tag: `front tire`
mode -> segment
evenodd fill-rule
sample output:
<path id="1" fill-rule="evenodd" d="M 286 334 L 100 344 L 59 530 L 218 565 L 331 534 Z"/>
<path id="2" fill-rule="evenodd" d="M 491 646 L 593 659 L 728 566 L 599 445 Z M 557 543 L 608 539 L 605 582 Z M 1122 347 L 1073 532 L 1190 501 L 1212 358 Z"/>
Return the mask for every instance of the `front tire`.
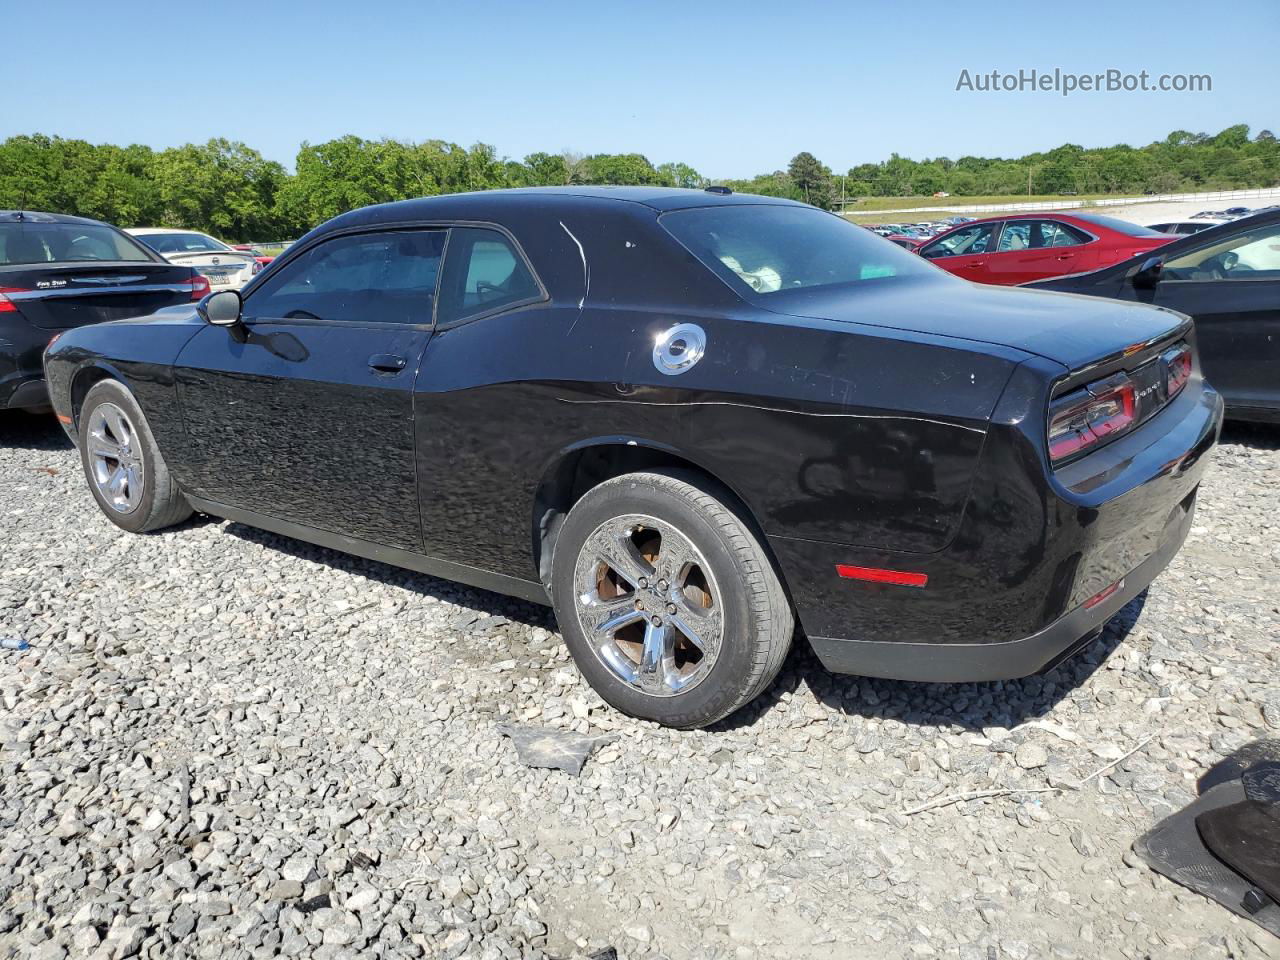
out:
<path id="1" fill-rule="evenodd" d="M 88 485 L 103 512 L 116 525 L 131 532 L 146 532 L 173 525 L 187 519 L 193 511 L 170 474 L 141 409 L 128 389 L 118 381 L 107 379 L 96 384 L 86 396 L 79 419 L 78 444 Z"/>
<path id="2" fill-rule="evenodd" d="M 561 631 L 580 671 L 605 701 L 627 714 L 677 728 L 698 728 L 719 720 L 755 698 L 775 678 L 789 648 L 794 628 L 793 611 L 767 553 L 744 519 L 727 505 L 728 495 L 714 496 L 695 474 L 674 470 L 626 474 L 605 482 L 587 492 L 571 510 L 556 541 L 552 565 L 553 600 Z"/>

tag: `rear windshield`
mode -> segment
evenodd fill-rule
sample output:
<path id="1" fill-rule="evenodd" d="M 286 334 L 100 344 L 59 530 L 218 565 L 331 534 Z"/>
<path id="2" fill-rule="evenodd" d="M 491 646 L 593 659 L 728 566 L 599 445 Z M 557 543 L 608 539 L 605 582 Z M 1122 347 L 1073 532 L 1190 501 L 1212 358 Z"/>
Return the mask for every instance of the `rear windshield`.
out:
<path id="1" fill-rule="evenodd" d="M 664 227 L 710 269 L 745 296 L 765 296 L 784 291 L 852 284 L 927 273 L 931 268 L 913 254 L 837 216 L 809 207 L 773 205 L 737 205 L 694 208 L 668 212 L 659 219 Z"/>
<path id="2" fill-rule="evenodd" d="M 64 262 L 97 261 L 152 261 L 153 257 L 124 234 L 108 226 L 93 224 L 27 222 L 0 222 L 0 265 L 19 265 Z"/>
<path id="3" fill-rule="evenodd" d="M 1085 222 L 1090 223 L 1124 234 L 1135 237 L 1156 237 L 1163 236 L 1159 231 L 1116 218 L 1092 214 L 1080 214 L 1072 213 L 1075 218 Z"/>
<path id="4" fill-rule="evenodd" d="M 177 232 L 179 233 L 149 234 L 141 235 L 136 238 L 161 254 L 196 252 L 228 252 L 232 249 L 221 242 L 202 234 Z"/>

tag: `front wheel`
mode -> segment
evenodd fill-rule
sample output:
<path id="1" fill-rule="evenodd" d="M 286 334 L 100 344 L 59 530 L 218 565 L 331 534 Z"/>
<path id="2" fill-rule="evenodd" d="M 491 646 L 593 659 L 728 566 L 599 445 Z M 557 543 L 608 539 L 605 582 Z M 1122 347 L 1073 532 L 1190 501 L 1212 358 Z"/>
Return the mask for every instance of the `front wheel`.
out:
<path id="1" fill-rule="evenodd" d="M 753 699 L 774 679 L 788 650 L 794 628 L 793 612 L 767 553 L 746 522 L 691 474 L 680 471 L 658 471 L 621 475 L 588 491 L 571 511 L 556 542 L 552 575 L 553 600 L 561 631 L 580 670 L 604 700 L 625 713 L 677 728 L 696 728 L 715 722 Z"/>
<path id="2" fill-rule="evenodd" d="M 113 523 L 130 532 L 150 531 L 178 523 L 190 516 L 193 511 L 170 474 L 141 409 L 128 389 L 118 381 L 107 379 L 95 384 L 85 398 L 78 424 L 78 438 L 83 467 L 90 489 L 103 512 Z"/>

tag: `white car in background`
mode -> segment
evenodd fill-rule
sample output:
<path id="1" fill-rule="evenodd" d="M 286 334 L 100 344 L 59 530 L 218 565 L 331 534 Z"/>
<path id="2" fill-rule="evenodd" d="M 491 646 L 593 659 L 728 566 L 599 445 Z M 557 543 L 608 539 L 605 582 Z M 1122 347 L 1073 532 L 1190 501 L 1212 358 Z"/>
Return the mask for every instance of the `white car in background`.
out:
<path id="1" fill-rule="evenodd" d="M 198 231 L 162 228 L 129 228 L 125 232 L 137 238 L 172 263 L 193 267 L 208 280 L 212 292 L 242 288 L 263 267 L 252 253 L 237 251 L 225 243 Z"/>

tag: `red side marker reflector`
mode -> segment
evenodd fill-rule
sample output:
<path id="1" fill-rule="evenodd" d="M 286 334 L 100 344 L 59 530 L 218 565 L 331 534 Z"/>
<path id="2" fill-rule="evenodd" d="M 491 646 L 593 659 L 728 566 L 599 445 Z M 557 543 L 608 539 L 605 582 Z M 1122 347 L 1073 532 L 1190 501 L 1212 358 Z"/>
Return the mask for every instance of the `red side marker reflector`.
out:
<path id="1" fill-rule="evenodd" d="M 1114 594 L 1124 585 L 1124 580 L 1122 579 L 1107 587 L 1084 602 L 1083 607 L 1089 609 L 1101 603 Z"/>
<path id="2" fill-rule="evenodd" d="M 928 574 L 840 564 L 835 566 L 837 574 L 842 578 L 862 580 L 873 582 L 904 586 L 923 587 L 928 583 Z"/>
<path id="3" fill-rule="evenodd" d="M 57 419 L 62 423 L 67 425 L 71 425 L 73 421 L 71 416 L 61 414 L 57 414 Z"/>

